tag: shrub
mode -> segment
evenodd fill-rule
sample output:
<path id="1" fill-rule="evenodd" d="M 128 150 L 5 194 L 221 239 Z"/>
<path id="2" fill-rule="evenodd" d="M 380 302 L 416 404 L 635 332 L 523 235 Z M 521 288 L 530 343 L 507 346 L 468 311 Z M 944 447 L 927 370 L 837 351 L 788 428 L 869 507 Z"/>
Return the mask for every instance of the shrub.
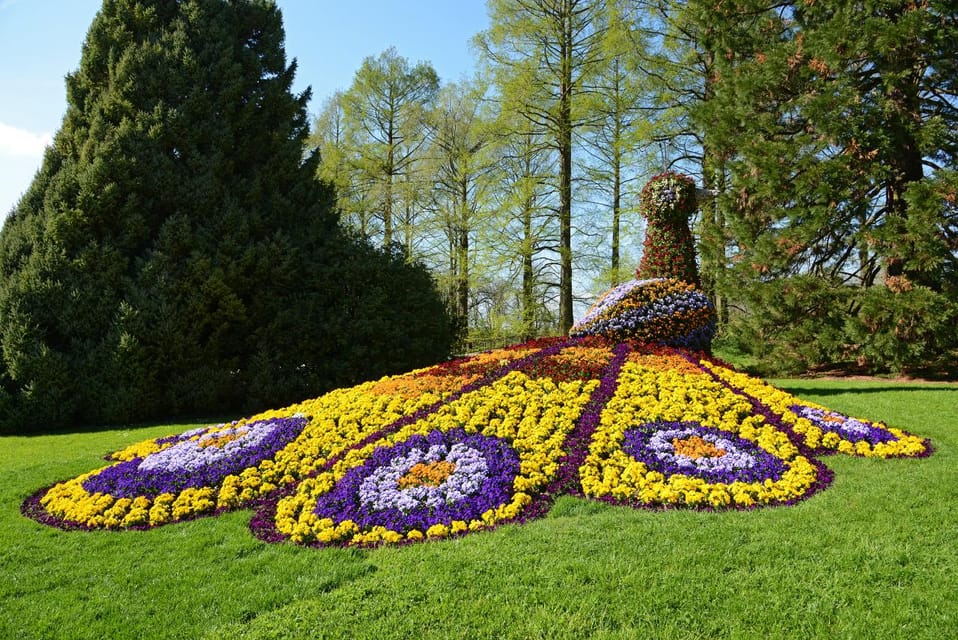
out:
<path id="1" fill-rule="evenodd" d="M 728 325 L 721 332 L 722 343 L 730 349 L 749 355 L 754 360 L 750 370 L 763 375 L 795 374 L 822 364 L 843 359 L 847 341 L 844 328 L 851 301 L 852 290 L 812 276 L 793 276 L 750 285 L 741 289 L 742 304 L 730 317 Z"/>
<path id="2" fill-rule="evenodd" d="M 720 336 L 723 347 L 752 356 L 750 370 L 765 375 L 794 374 L 825 367 L 850 367 L 869 373 L 903 372 L 927 366 L 950 369 L 955 367 L 958 342 L 954 328 L 958 315 L 958 306 L 945 295 L 917 285 L 897 290 L 893 279 L 890 286 L 876 286 L 866 289 L 850 287 L 809 275 L 777 279 L 742 289 L 748 305 L 734 314 Z"/>
<path id="3" fill-rule="evenodd" d="M 954 328 L 958 318 L 958 303 L 924 286 L 907 285 L 896 290 L 885 286 L 873 287 L 858 295 L 860 309 L 846 320 L 846 330 L 850 340 L 854 343 L 854 352 L 859 362 L 872 370 L 900 372 L 927 366 L 953 367 L 957 361 L 958 338 Z"/>

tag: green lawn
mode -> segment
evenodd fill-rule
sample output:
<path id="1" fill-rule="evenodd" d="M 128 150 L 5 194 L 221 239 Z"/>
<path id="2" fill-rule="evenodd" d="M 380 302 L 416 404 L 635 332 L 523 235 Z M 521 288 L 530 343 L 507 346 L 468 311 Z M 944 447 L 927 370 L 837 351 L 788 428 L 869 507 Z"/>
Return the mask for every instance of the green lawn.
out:
<path id="1" fill-rule="evenodd" d="M 645 512 L 562 497 L 546 519 L 453 540 L 377 550 L 310 549 L 260 543 L 247 530 L 249 511 L 139 532 L 66 533 L 39 525 L 19 515 L 20 502 L 40 487 L 94 468 L 105 453 L 143 439 L 185 430 L 193 425 L 158 426 L 67 435 L 0 438 L 0 638 L 908 638 L 950 638 L 958 629 L 958 386 L 832 381 L 782 380 L 775 383 L 802 397 L 857 416 L 881 420 L 931 438 L 938 451 L 929 459 L 876 461 L 835 456 L 824 459 L 837 475 L 831 488 L 798 505 L 747 512 Z"/>

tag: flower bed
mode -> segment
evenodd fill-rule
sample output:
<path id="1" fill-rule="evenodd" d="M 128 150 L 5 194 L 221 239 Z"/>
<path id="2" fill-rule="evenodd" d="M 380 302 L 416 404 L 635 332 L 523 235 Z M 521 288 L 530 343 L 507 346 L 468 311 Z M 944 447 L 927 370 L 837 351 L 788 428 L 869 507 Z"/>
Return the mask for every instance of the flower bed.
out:
<path id="1" fill-rule="evenodd" d="M 819 469 L 793 444 L 786 433 L 752 411 L 750 403 L 696 367 L 677 367 L 666 357 L 643 354 L 627 364 L 621 375 L 618 391 L 606 407 L 601 426 L 592 441 L 589 455 L 581 471 L 584 493 L 591 497 L 645 506 L 744 507 L 791 502 L 805 497 L 826 478 L 819 478 Z"/>
<path id="2" fill-rule="evenodd" d="M 280 500 L 276 508 L 276 529 L 297 542 L 350 542 L 367 544 L 438 537 L 469 530 L 475 531 L 517 518 L 534 497 L 544 499 L 548 483 L 556 477 L 565 440 L 596 382 L 573 381 L 556 384 L 549 379 L 535 379 L 515 370 L 501 380 L 471 392 L 379 442 L 352 450 L 345 458 L 302 483 L 294 494 Z M 483 472 L 469 477 L 484 489 L 477 492 L 452 492 L 441 506 L 426 504 L 457 475 L 458 462 L 449 477 L 432 490 L 419 486 L 398 487 L 398 481 L 415 463 L 447 461 L 454 443 L 462 443 L 485 460 Z M 487 452 L 500 451 L 501 461 L 492 463 Z M 369 496 L 384 493 L 390 497 L 378 502 Z M 404 497 L 409 510 L 396 509 Z M 382 481 L 375 490 L 369 486 L 373 481 Z"/>
<path id="3" fill-rule="evenodd" d="M 193 517 L 215 509 L 219 495 L 229 495 L 235 485 L 228 480 L 235 478 L 259 476 L 274 466 L 273 460 L 277 452 L 296 440 L 308 422 L 307 417 L 297 414 L 289 417 L 272 418 L 194 430 L 176 436 L 147 441 L 132 451 L 149 451 L 145 455 L 129 457 L 120 453 L 120 462 L 54 486 L 40 498 L 40 505 L 52 516 L 72 526 L 94 528 L 143 527 Z M 274 490 L 276 485 L 259 481 L 257 485 L 260 494 Z M 227 502 L 222 496 L 218 502 Z"/>
<path id="4" fill-rule="evenodd" d="M 835 413 L 735 371 L 701 352 L 601 334 L 541 340 L 335 391 L 315 399 L 238 421 L 138 443 L 111 455 L 109 465 L 39 491 L 22 505 L 25 515 L 61 528 L 139 529 L 252 506 L 256 511 L 250 526 L 261 539 L 313 545 L 374 545 L 450 537 L 542 515 L 562 492 L 642 508 L 742 509 L 795 503 L 825 488 L 833 476 L 815 456 L 831 452 L 882 458 L 928 456 L 929 442 L 896 428 Z M 608 305 L 620 305 L 635 286 L 596 309 L 583 323 L 594 323 Z"/>
<path id="5" fill-rule="evenodd" d="M 715 361 L 702 361 L 703 369 L 737 393 L 751 402 L 757 411 L 771 413 L 780 417 L 782 429 L 802 446 L 817 454 L 837 452 L 874 458 L 919 457 L 929 455 L 931 451 L 930 444 L 927 440 L 881 423 L 875 423 L 848 417 L 815 404 L 799 400 L 793 396 L 764 382 L 733 370 Z"/>

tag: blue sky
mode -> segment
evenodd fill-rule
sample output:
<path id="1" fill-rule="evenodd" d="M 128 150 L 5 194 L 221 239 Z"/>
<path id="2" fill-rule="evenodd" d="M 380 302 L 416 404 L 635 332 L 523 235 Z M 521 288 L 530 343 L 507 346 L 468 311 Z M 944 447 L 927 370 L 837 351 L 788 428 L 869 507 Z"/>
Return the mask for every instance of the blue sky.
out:
<path id="1" fill-rule="evenodd" d="M 489 26 L 484 0 L 278 0 L 286 26 L 286 51 L 288 59 L 297 58 L 298 70 L 294 89 L 298 92 L 311 85 L 314 95 L 309 109 L 315 114 L 333 91 L 347 88 L 365 56 L 375 56 L 391 46 L 412 62 L 423 60 L 431 62 L 444 82 L 456 81 L 473 73 L 476 61 L 469 44 L 470 37 Z M 87 30 L 101 4 L 100 0 L 0 0 L 0 209 L 0 218 L 5 217 L 30 183 L 41 162 L 43 149 L 60 125 L 66 109 L 65 75 L 78 67 Z"/>

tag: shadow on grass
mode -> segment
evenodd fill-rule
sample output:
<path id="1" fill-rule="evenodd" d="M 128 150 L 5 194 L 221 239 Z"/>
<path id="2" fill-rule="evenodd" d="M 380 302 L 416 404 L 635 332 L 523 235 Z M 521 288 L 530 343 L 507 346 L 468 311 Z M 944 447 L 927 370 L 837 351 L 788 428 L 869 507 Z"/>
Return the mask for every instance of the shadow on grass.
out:
<path id="1" fill-rule="evenodd" d="M 916 383 L 903 383 L 899 385 L 876 385 L 862 386 L 852 385 L 836 387 L 812 386 L 805 386 L 781 383 L 777 383 L 776 386 L 793 395 L 800 396 L 804 395 L 827 396 L 858 394 L 874 394 L 904 392 L 918 391 L 931 394 L 941 394 L 958 392 L 958 385 L 943 386 L 939 383 L 920 384 Z"/>
<path id="2" fill-rule="evenodd" d="M 134 431 L 164 426 L 176 427 L 193 425 L 202 426 L 223 424 L 243 417 L 248 414 L 220 414 L 211 416 L 174 416 L 147 421 L 131 423 L 81 425 L 70 426 L 50 429 L 23 431 L 7 430 L 0 425 L 0 436 L 35 437 L 76 435 L 91 434 L 113 431 Z"/>

